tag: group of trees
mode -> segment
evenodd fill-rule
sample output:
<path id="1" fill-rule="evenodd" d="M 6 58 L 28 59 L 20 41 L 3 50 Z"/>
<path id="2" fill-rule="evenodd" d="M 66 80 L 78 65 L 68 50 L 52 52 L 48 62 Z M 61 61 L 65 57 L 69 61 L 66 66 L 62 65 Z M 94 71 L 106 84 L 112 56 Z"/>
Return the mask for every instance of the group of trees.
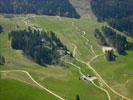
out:
<path id="1" fill-rule="evenodd" d="M 133 37 L 133 16 L 128 17 L 119 19 L 112 19 L 108 21 L 108 24 L 114 28 L 122 32 L 131 37 Z"/>
<path id="2" fill-rule="evenodd" d="M 3 32 L 3 28 L 0 24 L 0 33 L 2 33 Z"/>
<path id="3" fill-rule="evenodd" d="M 128 43 L 126 37 L 119 34 L 115 34 L 117 33 L 113 30 L 107 27 L 103 27 L 102 30 L 105 37 L 106 38 L 107 38 L 108 45 L 110 45 L 115 48 L 117 49 L 115 50 L 117 50 L 119 54 L 125 54 L 125 50 L 127 49 Z"/>
<path id="4" fill-rule="evenodd" d="M 70 0 L 0 0 L 0 13 L 6 13 L 21 14 L 33 13 L 38 14 L 42 14 L 54 16 L 62 16 L 67 17 L 78 18 L 80 17 L 78 13 L 77 13 L 75 9 L 71 4 L 69 1 Z"/>
<path id="5" fill-rule="evenodd" d="M 114 18 L 120 19 L 121 18 L 128 17 L 133 15 L 133 5 L 132 7 L 133 3 L 133 0 L 91 0 L 91 7 L 93 11 L 99 20 L 106 20 Z"/>
<path id="6" fill-rule="evenodd" d="M 40 32 L 35 30 L 31 30 L 31 28 L 27 29 L 29 30 L 13 31 L 9 34 L 11 40 L 11 44 L 14 49 L 16 49 L 23 50 L 23 51 L 26 55 L 30 57 L 39 64 L 43 65 L 52 64 L 59 64 L 60 62 L 60 58 L 63 56 L 68 54 L 68 49 L 64 46 L 60 40 L 55 34 L 56 33 L 50 32 Z"/>
<path id="7" fill-rule="evenodd" d="M 80 96 L 78 95 L 76 95 L 76 100 L 80 100 Z"/>
<path id="8" fill-rule="evenodd" d="M 116 32 L 110 28 L 105 26 L 104 28 L 103 26 L 101 30 L 96 29 L 95 33 L 95 37 L 96 37 L 98 43 L 101 45 L 114 47 L 117 51 L 119 54 L 125 54 L 126 52 L 126 50 L 131 49 L 132 49 L 133 45 L 133 44 L 128 42 L 125 36 L 119 35 L 121 34 L 116 34 Z"/>
<path id="9" fill-rule="evenodd" d="M 128 35 L 133 37 L 133 5 L 132 7 L 133 3 L 133 0 L 91 0 L 91 7 L 94 13 L 99 21 L 107 21 L 109 24 L 110 25 L 114 28 L 115 28 L 120 31 L 123 32 Z"/>
<path id="10" fill-rule="evenodd" d="M 108 45 L 106 41 L 105 38 L 102 33 L 103 32 L 98 29 L 95 29 L 95 36 L 97 40 L 98 44 L 105 46 L 109 46 Z"/>
<path id="11" fill-rule="evenodd" d="M 0 65 L 4 65 L 5 63 L 6 62 L 4 57 L 0 55 Z"/>
<path id="12" fill-rule="evenodd" d="M 0 65 L 4 65 L 5 63 L 5 58 L 4 57 L 0 55 Z M 0 34 L 3 32 L 3 28 L 0 24 Z"/>
<path id="13" fill-rule="evenodd" d="M 124 33 L 129 36 L 133 37 L 133 4 L 133 0 L 91 0 L 91 7 L 99 22 L 100 21 L 105 21 L 113 28 L 106 27 L 102 27 L 101 29 L 96 29 L 95 32 L 95 36 L 97 40 L 97 42 L 101 45 L 106 46 L 110 46 L 116 49 L 119 54 L 126 54 L 126 50 L 133 50 L 133 43 L 128 42 L 126 38 L 126 37 L 116 33 L 112 28 L 119 30 L 120 31 Z M 112 61 L 115 60 L 114 52 L 111 50 L 107 51 L 106 52 L 106 57 L 108 61 Z"/>
<path id="14" fill-rule="evenodd" d="M 105 54 L 107 61 L 114 61 L 116 57 L 113 50 L 109 50 L 108 52 L 107 50 Z"/>

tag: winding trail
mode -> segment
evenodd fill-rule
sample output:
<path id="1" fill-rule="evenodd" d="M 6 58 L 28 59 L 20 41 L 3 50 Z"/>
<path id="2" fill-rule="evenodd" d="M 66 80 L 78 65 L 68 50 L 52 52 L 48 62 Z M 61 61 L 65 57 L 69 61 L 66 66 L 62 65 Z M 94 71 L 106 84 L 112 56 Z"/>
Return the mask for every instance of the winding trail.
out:
<path id="1" fill-rule="evenodd" d="M 132 100 L 124 96 L 117 92 L 106 83 L 103 79 L 97 72 L 91 65 L 89 62 L 88 64 L 86 64 L 95 74 L 103 84 L 107 87 L 115 94 L 127 100 Z M 95 59 L 94 58 L 94 60 L 95 60 Z"/>
<path id="2" fill-rule="evenodd" d="M 88 66 L 89 69 L 91 69 L 101 82 L 107 87 L 115 94 L 118 96 L 123 97 L 121 98 L 128 100 L 132 100 L 124 96 L 117 92 L 108 85 L 103 79 L 100 75 L 101 74 L 97 74 L 99 73 L 91 66 L 91 62 L 92 62 L 99 57 L 104 55 L 105 54 L 101 54 L 99 55 L 94 56 L 88 63 L 87 63 L 77 58 L 74 58 L 81 63 L 82 63 Z M 76 44 L 75 47 L 76 48 L 77 48 Z M 111 100 L 111 99 L 110 98 L 110 100 Z"/>
<path id="3" fill-rule="evenodd" d="M 84 64 L 88 66 L 88 68 L 92 70 L 99 80 L 100 81 L 108 88 L 115 94 L 118 96 L 122 97 L 122 99 L 130 100 L 132 100 L 122 95 L 109 86 L 103 79 L 100 75 L 91 65 L 92 62 L 99 57 L 104 55 L 105 54 L 101 54 L 97 55 L 92 45 L 91 44 L 89 39 L 85 37 L 86 32 L 85 31 L 81 31 L 79 27 L 74 24 L 76 23 L 72 22 L 72 26 L 74 26 L 76 30 L 78 30 L 82 32 L 83 32 L 82 36 L 85 40 L 86 38 L 86 44 L 88 44 L 89 42 L 90 48 L 92 52 L 95 56 L 87 63 L 75 57 L 76 55 L 76 50 L 78 49 L 76 45 L 74 46 L 73 55 L 78 62 L 79 60 L 79 62 Z M 62 100 L 65 100 L 63 98 L 52 92 L 44 87 L 38 83 L 33 79 L 28 72 L 24 71 L 26 73 L 27 73 L 28 76 L 37 84 L 39 85 L 37 86 L 39 86 L 43 89 L 57 97 Z M 107 90 L 103 88 L 101 88 L 101 87 L 96 85 L 93 81 L 90 82 L 96 87 L 104 91 L 104 93 L 105 91 L 107 95 L 109 100 L 111 100 L 111 98 Z M 84 75 L 81 71 L 80 67 L 77 66 L 72 63 L 68 63 L 74 66 L 78 69 L 80 74 L 83 75 Z M 29 24 L 27 21 L 26 23 L 24 19 L 25 24 Z M 59 20 L 61 21 L 60 17 Z"/>
<path id="4" fill-rule="evenodd" d="M 59 99 L 62 100 L 66 100 L 64 99 L 60 96 L 56 94 L 50 90 L 46 88 L 37 82 L 29 73 L 29 72 L 22 70 L 5 70 L 7 71 L 0 71 L 0 72 L 4 73 L 5 72 L 5 73 L 9 72 L 7 73 L 12 72 L 22 72 L 28 75 L 29 78 L 37 85 L 44 90 L 53 95 Z"/>
<path id="5" fill-rule="evenodd" d="M 89 44 L 91 50 L 94 55 L 96 56 L 96 52 L 94 50 L 92 45 L 91 44 L 89 39 L 85 37 L 86 33 L 86 31 L 82 31 L 78 26 L 76 26 L 74 22 L 72 22 L 72 26 L 74 26 L 76 30 L 77 30 L 82 33 L 82 35 L 81 33 L 82 38 L 86 39 L 85 45 L 86 43 L 86 45 Z"/>
<path id="6" fill-rule="evenodd" d="M 89 81 L 97 88 L 105 92 L 109 100 L 111 100 L 111 98 L 107 90 L 97 85 L 93 82 L 93 79 L 92 81 L 88 80 Z M 69 62 L 66 63 L 70 64 L 76 68 L 77 68 L 81 76 L 87 76 L 83 74 L 81 70 L 81 68 L 74 64 Z"/>
<path id="7" fill-rule="evenodd" d="M 73 57 L 77 57 L 76 56 L 77 45 L 76 47 L 73 43 L 74 47 L 74 49 L 72 55 L 73 53 Z"/>
<path id="8" fill-rule="evenodd" d="M 90 48 L 92 52 L 95 56 L 87 63 L 75 57 L 75 59 L 81 63 L 82 63 L 88 66 L 89 69 L 91 69 L 101 82 L 109 89 L 115 94 L 118 96 L 119 96 L 123 99 L 130 100 L 132 100 L 127 97 L 122 95 L 109 86 L 103 79 L 100 75 L 99 73 L 98 75 L 98 73 L 91 65 L 92 62 L 99 57 L 104 55 L 106 54 L 96 54 L 96 53 L 92 45 L 90 44 L 92 43 L 89 43 L 90 47 Z M 82 31 L 83 33 L 82 37 L 86 39 L 86 40 L 88 44 L 89 41 L 89 39 L 85 37 L 86 32 L 84 31 Z M 74 56 L 76 53 L 76 49 L 78 49 L 76 45 L 74 45 Z M 73 24 L 77 30 L 78 28 L 80 32 L 81 31 L 79 27 L 76 26 L 74 22 L 73 21 Z M 108 97 L 109 99 L 110 100 L 111 100 L 110 96 L 109 95 L 109 93 L 108 95 L 109 97 Z M 107 93 L 109 92 L 107 91 L 106 89 Z"/>

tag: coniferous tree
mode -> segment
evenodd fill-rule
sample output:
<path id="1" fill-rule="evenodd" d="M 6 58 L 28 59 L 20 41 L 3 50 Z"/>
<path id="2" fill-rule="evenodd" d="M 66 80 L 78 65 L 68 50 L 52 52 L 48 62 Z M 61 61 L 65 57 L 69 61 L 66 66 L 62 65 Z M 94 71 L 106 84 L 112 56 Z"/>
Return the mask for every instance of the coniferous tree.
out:
<path id="1" fill-rule="evenodd" d="M 0 24 L 0 33 L 3 32 L 3 28 Z"/>
<path id="2" fill-rule="evenodd" d="M 76 100 L 80 100 L 80 99 L 79 95 L 76 95 Z"/>
<path id="3" fill-rule="evenodd" d="M 4 57 L 0 55 L 0 65 L 4 65 L 5 63 L 5 58 Z"/>
<path id="4" fill-rule="evenodd" d="M 112 50 L 108 50 L 110 51 L 106 51 L 106 57 L 107 61 L 114 61 L 115 59 L 114 51 Z"/>

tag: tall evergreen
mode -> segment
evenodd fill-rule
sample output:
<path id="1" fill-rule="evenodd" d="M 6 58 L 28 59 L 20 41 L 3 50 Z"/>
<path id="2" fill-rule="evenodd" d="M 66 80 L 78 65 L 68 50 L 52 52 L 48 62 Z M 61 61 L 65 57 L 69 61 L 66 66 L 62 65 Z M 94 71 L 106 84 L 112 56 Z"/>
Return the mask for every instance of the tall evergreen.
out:
<path id="1" fill-rule="evenodd" d="M 3 32 L 3 28 L 0 24 L 0 33 Z"/>
<path id="2" fill-rule="evenodd" d="M 114 61 L 115 59 L 114 51 L 112 50 L 108 50 L 110 51 L 106 51 L 106 57 L 107 61 Z"/>
<path id="3" fill-rule="evenodd" d="M 80 100 L 80 99 L 79 95 L 76 95 L 76 100 Z"/>
<path id="4" fill-rule="evenodd" d="M 4 65 L 5 63 L 6 62 L 4 57 L 0 55 L 0 65 Z"/>

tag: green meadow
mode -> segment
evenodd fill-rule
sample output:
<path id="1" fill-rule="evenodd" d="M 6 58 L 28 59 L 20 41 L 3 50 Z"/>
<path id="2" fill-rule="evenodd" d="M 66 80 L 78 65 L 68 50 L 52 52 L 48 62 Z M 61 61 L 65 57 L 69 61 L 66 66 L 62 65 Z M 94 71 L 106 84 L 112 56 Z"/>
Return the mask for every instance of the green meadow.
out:
<path id="1" fill-rule="evenodd" d="M 45 91 L 42 90 L 36 87 L 30 86 L 32 85 L 25 84 L 15 80 L 7 80 L 4 79 L 0 80 L 0 90 L 1 88 L 0 93 L 0 99 L 3 100 L 45 100 L 43 99 L 48 100 L 48 99 L 52 100 L 57 100 L 57 98 L 56 98 L 50 94 Z"/>
<path id="2" fill-rule="evenodd" d="M 16 16 L 12 18 L 4 18 L 1 14 L 0 18 L 0 22 L 4 27 L 5 31 L 0 36 L 0 54 L 6 58 L 6 64 L 3 66 L 0 65 L 0 70 L 16 70 L 16 69 L 28 71 L 33 78 L 39 83 L 50 90 L 59 95 L 67 100 L 76 100 L 76 97 L 78 94 L 81 100 L 108 100 L 107 96 L 104 91 L 97 88 L 91 83 L 83 80 L 79 80 L 80 75 L 77 69 L 71 65 L 67 65 L 67 67 L 63 67 L 56 65 L 57 66 L 52 65 L 47 67 L 40 66 L 25 56 L 22 51 L 18 50 L 11 49 L 11 42 L 9 39 L 8 34 L 11 30 L 16 29 L 22 29 L 27 28 L 28 25 L 25 26 L 24 19 L 28 19 L 29 25 L 33 24 L 36 26 L 41 28 L 46 31 L 54 31 L 61 40 L 68 48 L 72 53 L 76 44 L 77 47 L 76 52 L 76 58 L 80 59 L 86 63 L 95 56 L 92 52 L 90 45 L 91 43 L 96 54 L 102 54 L 102 48 L 97 44 L 94 36 L 94 32 L 95 28 L 99 28 L 107 23 L 99 23 L 94 19 L 83 18 L 79 19 L 62 18 L 50 16 L 40 16 L 30 15 Z M 119 56 L 115 62 L 107 62 L 104 56 L 98 58 L 91 63 L 92 66 L 101 76 L 108 84 L 111 87 L 118 92 L 125 96 L 132 99 L 133 88 L 132 83 L 133 85 L 133 60 L 131 59 L 133 56 L 133 51 L 129 51 L 127 56 L 121 56 L 117 54 Z M 11 97 L 14 100 L 19 100 L 23 99 L 28 100 L 44 100 L 46 97 L 46 100 L 50 99 L 51 100 L 56 100 L 56 97 L 48 93 L 44 90 L 42 90 L 29 80 L 28 81 L 28 76 L 24 75 L 21 73 L 10 73 L 11 77 L 6 76 L 4 79 L 0 78 L 0 86 L 2 90 L 0 94 L 0 97 L 5 100 L 10 100 Z M 90 75 L 95 76 L 92 70 L 91 70 L 85 65 L 81 63 L 74 60 L 68 60 L 74 63 L 81 68 L 81 70 L 85 75 L 89 74 Z M 109 90 L 108 88 L 103 86 L 110 94 L 112 100 L 119 100 L 120 98 Z M 99 83 L 96 79 L 96 84 L 99 85 Z M 87 39 L 90 41 L 87 43 Z M 26 83 L 31 83 L 31 85 Z M 20 81 L 20 79 L 24 81 Z M 85 30 L 85 35 L 84 33 Z"/>

